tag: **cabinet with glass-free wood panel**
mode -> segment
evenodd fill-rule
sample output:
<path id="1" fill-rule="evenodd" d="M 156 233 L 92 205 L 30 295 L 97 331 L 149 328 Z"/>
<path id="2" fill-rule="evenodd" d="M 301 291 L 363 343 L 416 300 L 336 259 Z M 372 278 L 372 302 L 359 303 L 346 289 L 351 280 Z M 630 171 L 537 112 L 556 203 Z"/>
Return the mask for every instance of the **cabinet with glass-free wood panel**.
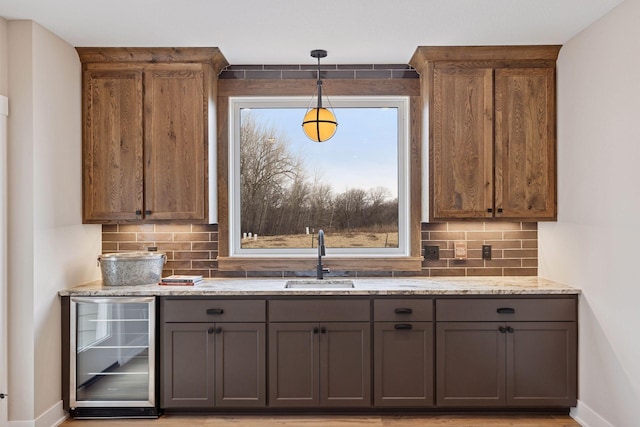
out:
<path id="1" fill-rule="evenodd" d="M 213 114 L 215 100 L 217 72 L 226 62 L 217 48 L 152 49 L 132 48 L 77 48 L 83 67 L 83 222 L 88 223 L 116 223 L 170 220 L 209 223 L 216 217 L 209 209 L 211 203 L 215 207 L 215 200 L 210 200 L 211 188 L 215 188 L 215 165 L 210 160 L 215 158 L 215 126 Z"/>
<path id="2" fill-rule="evenodd" d="M 552 299 L 538 298 L 529 299 L 497 298 L 485 299 L 481 298 L 437 299 L 436 306 L 436 406 L 443 407 L 569 407 L 576 405 L 577 390 L 577 305 L 574 297 Z"/>
<path id="3" fill-rule="evenodd" d="M 496 47 L 419 47 L 411 61 L 421 74 L 423 97 L 429 116 L 429 180 L 430 192 L 429 215 L 432 220 L 472 219 L 556 220 L 556 149 L 555 62 L 560 46 L 526 46 Z"/>
<path id="4" fill-rule="evenodd" d="M 307 408 L 322 407 L 335 408 L 371 406 L 371 358 L 370 341 L 371 329 L 369 299 L 344 299 L 331 300 L 321 299 L 285 300 L 271 300 L 269 306 L 269 406 L 281 408 Z"/>
<path id="5" fill-rule="evenodd" d="M 374 407 L 406 407 L 425 408 L 434 406 L 433 391 L 434 384 L 433 335 L 434 328 L 433 317 L 433 299 L 429 298 L 375 298 L 374 302 L 373 328 L 374 400 Z"/>
<path id="6" fill-rule="evenodd" d="M 162 302 L 161 369 L 161 407 L 166 408 L 210 409 L 217 408 L 266 407 L 266 348 L 265 301 L 255 300 L 174 299 L 164 298 Z"/>

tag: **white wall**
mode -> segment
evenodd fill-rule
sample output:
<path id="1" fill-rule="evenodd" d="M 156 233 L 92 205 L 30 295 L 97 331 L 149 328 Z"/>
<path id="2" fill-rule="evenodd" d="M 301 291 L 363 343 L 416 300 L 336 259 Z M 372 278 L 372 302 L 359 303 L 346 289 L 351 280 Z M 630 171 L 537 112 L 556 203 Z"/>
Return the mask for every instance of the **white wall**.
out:
<path id="1" fill-rule="evenodd" d="M 579 315 L 579 404 L 573 414 L 587 426 L 596 427 L 603 426 L 628 427 L 640 425 L 640 309 L 639 251 L 637 245 L 640 241 L 640 7 L 640 0 L 627 0 L 563 46 L 558 59 L 558 222 L 539 224 L 539 249 L 540 275 L 582 288 Z"/>
<path id="2" fill-rule="evenodd" d="M 7 369 L 7 271 L 7 177 L 6 171 L 7 157 L 7 123 L 8 105 L 6 96 L 8 83 L 7 68 L 7 60 L 8 34 L 6 19 L 0 18 L 0 105 L 0 150 L 0 275 L 0 392 L 4 393 L 8 390 Z M 7 399 L 0 399 L 0 425 L 6 424 L 7 420 L 8 404 Z"/>
<path id="3" fill-rule="evenodd" d="M 61 416 L 61 373 L 60 306 L 57 295 L 58 290 L 98 278 L 100 273 L 96 266 L 96 258 L 100 251 L 100 225 L 81 225 L 81 70 L 79 60 L 73 47 L 33 21 L 8 21 L 8 83 L 11 106 L 9 120 L 8 157 L 9 189 L 9 390 L 9 421 L 27 421 L 19 425 L 50 426 Z"/>

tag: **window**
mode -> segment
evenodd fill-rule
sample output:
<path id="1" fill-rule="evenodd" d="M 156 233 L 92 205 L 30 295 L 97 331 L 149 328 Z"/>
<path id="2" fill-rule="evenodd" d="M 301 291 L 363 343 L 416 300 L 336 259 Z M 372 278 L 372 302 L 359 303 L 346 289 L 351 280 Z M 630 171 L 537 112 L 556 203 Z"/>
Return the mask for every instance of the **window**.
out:
<path id="1" fill-rule="evenodd" d="M 328 142 L 316 143 L 307 139 L 301 128 L 301 122 L 309 103 L 309 97 L 230 97 L 229 176 L 229 231 L 230 255 L 251 257 L 298 256 L 306 257 L 317 253 L 317 232 L 324 229 L 327 251 L 333 256 L 364 256 L 369 257 L 410 256 L 409 229 L 408 96 L 360 96 L 355 97 L 332 97 L 330 101 L 339 123 L 337 134 Z"/>

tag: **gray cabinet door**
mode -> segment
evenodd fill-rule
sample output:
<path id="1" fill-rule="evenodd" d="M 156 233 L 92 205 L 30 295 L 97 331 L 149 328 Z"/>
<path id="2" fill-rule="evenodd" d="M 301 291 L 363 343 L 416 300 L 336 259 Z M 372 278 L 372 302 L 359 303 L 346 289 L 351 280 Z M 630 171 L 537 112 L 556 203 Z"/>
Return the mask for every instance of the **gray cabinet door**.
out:
<path id="1" fill-rule="evenodd" d="M 451 407 L 496 407 L 505 405 L 505 334 L 498 328 L 504 328 L 504 322 L 438 322 L 436 326 L 436 406 Z"/>
<path id="2" fill-rule="evenodd" d="M 317 323 L 269 323 L 269 406 L 274 407 L 316 407 L 319 403 L 319 328 Z"/>
<path id="3" fill-rule="evenodd" d="M 506 336 L 507 366 L 506 405 L 518 407 L 554 407 L 552 406 L 569 407 L 576 405 L 577 373 L 577 347 L 576 326 L 575 322 L 515 322 L 507 324 L 509 332 Z"/>
<path id="4" fill-rule="evenodd" d="M 370 322 L 344 322 L 340 323 L 320 323 L 320 405 L 328 407 L 369 407 L 371 403 L 370 333 Z"/>
<path id="5" fill-rule="evenodd" d="M 215 406 L 220 407 L 266 407 L 266 368 L 265 323 L 216 323 L 215 332 Z"/>
<path id="6" fill-rule="evenodd" d="M 165 323 L 163 331 L 162 362 L 161 374 L 162 378 L 162 386 L 161 395 L 163 408 L 208 408 L 214 406 L 214 353 L 213 324 L 199 323 Z"/>
<path id="7" fill-rule="evenodd" d="M 577 375 L 577 353 L 576 322 L 439 322 L 436 327 L 437 354 L 436 358 L 437 374 L 437 394 L 436 401 L 438 406 L 479 407 L 570 407 L 576 405 Z"/>
<path id="8" fill-rule="evenodd" d="M 375 322 L 374 327 L 374 405 L 380 407 L 432 407 L 434 403 L 433 398 L 434 379 L 433 374 L 433 322 L 409 322 L 405 323 Z"/>

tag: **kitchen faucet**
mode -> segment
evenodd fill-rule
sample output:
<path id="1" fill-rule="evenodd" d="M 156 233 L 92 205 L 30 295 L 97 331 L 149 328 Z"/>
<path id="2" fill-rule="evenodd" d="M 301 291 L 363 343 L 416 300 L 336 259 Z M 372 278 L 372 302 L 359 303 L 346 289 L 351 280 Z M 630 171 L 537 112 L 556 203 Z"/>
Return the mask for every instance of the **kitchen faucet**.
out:
<path id="1" fill-rule="evenodd" d="M 322 262 L 322 258 L 325 254 L 324 231 L 320 228 L 318 235 L 318 254 L 317 275 L 317 279 L 319 280 L 323 279 L 323 273 L 327 273 L 331 272 L 329 268 L 323 268 Z"/>

